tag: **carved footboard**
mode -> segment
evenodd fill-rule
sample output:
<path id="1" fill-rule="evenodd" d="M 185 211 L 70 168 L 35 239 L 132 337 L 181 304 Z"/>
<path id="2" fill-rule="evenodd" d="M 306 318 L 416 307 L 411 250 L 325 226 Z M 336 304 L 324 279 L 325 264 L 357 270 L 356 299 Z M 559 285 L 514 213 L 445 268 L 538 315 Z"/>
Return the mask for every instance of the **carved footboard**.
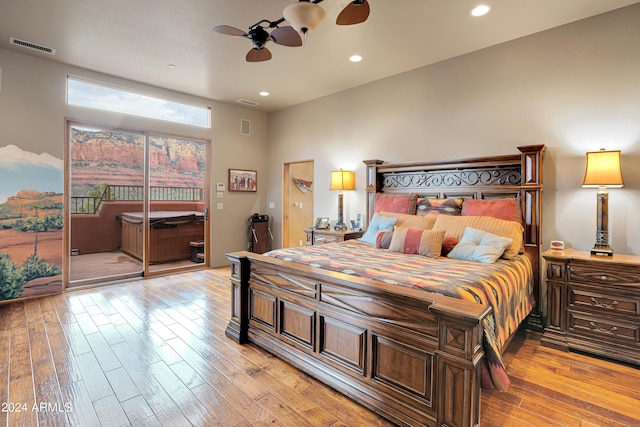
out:
<path id="1" fill-rule="evenodd" d="M 232 316 L 225 334 L 239 343 L 253 342 L 376 412 L 400 425 L 453 426 L 474 426 L 479 424 L 481 359 L 483 355 L 481 320 L 491 312 L 489 307 L 411 289 L 296 264 L 247 252 L 227 254 L 231 262 Z"/>

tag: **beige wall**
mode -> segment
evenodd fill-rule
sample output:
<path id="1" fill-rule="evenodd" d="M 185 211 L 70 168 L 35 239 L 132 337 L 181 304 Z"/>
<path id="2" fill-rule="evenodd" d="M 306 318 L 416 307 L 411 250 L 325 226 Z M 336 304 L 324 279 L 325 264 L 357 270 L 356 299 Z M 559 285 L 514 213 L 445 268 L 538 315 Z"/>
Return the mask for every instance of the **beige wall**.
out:
<path id="1" fill-rule="evenodd" d="M 281 185 L 278 173 L 282 163 L 303 159 L 315 159 L 315 216 L 328 216 L 335 220 L 337 215 L 337 197 L 328 189 L 330 171 L 341 167 L 356 170 L 357 192 L 345 193 L 345 220 L 353 219 L 358 212 L 364 212 L 364 168 L 361 160 L 377 158 L 392 162 L 442 159 L 516 153 L 519 145 L 546 144 L 543 243 L 546 248 L 552 239 L 562 239 L 571 247 L 587 250 L 595 243 L 596 211 L 595 189 L 581 189 L 586 152 L 601 148 L 622 150 L 625 188 L 610 191 L 610 243 L 616 252 L 640 254 L 640 223 L 635 212 L 640 203 L 640 3 L 632 6 L 472 53 L 359 87 L 269 115 L 269 160 L 270 170 L 268 200 L 277 206 L 269 212 L 276 220 L 273 227 L 277 245 L 280 234 L 279 212 Z M 367 67 L 366 57 L 360 65 Z"/>
<path id="2" fill-rule="evenodd" d="M 267 177 L 266 149 L 267 115 L 241 107 L 164 90 L 57 63 L 49 60 L 0 48 L 0 66 L 2 70 L 2 89 L 0 93 L 0 147 L 12 144 L 35 153 L 46 152 L 63 159 L 65 118 L 136 129 L 150 130 L 211 140 L 212 194 L 211 226 L 212 266 L 227 265 L 226 252 L 247 249 L 247 218 L 254 212 L 262 212 L 266 210 L 265 200 L 266 186 L 259 182 L 257 193 L 235 193 L 225 192 L 223 200 L 215 197 L 215 183 L 227 183 L 229 167 L 258 170 L 258 177 Z M 68 74 L 114 84 L 179 101 L 192 101 L 212 107 L 212 129 L 205 129 L 155 120 L 98 111 L 66 105 L 66 78 Z M 240 134 L 240 119 L 251 120 L 251 136 L 245 136 Z M 223 210 L 216 210 L 216 203 L 223 203 Z"/>

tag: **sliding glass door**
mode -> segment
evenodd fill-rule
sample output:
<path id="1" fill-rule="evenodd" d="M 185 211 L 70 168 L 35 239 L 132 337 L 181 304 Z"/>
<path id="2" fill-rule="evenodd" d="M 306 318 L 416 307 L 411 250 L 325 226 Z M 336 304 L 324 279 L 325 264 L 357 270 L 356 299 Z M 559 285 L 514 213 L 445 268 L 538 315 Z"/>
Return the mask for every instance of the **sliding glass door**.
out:
<path id="1" fill-rule="evenodd" d="M 149 146 L 149 183 L 148 196 L 150 203 L 148 227 L 147 226 L 149 271 L 153 273 L 180 268 L 190 265 L 204 263 L 206 256 L 205 233 L 205 223 L 209 212 L 205 203 L 205 194 L 207 170 L 207 146 L 206 142 L 161 135 L 148 135 Z"/>
<path id="2" fill-rule="evenodd" d="M 192 139 L 68 122 L 67 127 L 68 156 L 66 160 L 68 205 L 68 286 L 77 286 L 156 274 L 171 269 L 183 269 L 198 268 L 205 265 L 207 253 L 208 175 L 208 142 Z"/>

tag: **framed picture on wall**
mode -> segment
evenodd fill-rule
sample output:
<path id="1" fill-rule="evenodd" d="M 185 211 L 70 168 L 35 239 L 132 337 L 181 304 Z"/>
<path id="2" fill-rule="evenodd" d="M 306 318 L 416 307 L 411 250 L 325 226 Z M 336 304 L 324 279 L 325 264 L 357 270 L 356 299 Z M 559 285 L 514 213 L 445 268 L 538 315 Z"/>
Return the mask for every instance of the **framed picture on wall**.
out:
<path id="1" fill-rule="evenodd" d="M 257 171 L 253 170 L 233 169 L 229 169 L 229 180 L 228 187 L 229 191 L 250 192 L 257 192 Z"/>

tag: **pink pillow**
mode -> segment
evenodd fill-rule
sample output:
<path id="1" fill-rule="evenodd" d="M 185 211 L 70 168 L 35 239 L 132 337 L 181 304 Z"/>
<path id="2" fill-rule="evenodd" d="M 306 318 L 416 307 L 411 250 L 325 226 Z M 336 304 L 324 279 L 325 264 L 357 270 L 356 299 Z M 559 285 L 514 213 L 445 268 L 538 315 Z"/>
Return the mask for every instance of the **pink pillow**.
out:
<path id="1" fill-rule="evenodd" d="M 417 194 L 396 194 L 378 193 L 376 197 L 376 205 L 375 212 L 382 212 L 380 211 L 414 215 L 416 212 L 416 206 Z"/>
<path id="2" fill-rule="evenodd" d="M 462 216 L 486 216 L 511 221 L 516 221 L 522 225 L 523 221 L 519 198 L 506 198 L 504 199 L 491 199 L 487 200 L 481 199 L 468 199 L 464 201 L 462 208 Z"/>

